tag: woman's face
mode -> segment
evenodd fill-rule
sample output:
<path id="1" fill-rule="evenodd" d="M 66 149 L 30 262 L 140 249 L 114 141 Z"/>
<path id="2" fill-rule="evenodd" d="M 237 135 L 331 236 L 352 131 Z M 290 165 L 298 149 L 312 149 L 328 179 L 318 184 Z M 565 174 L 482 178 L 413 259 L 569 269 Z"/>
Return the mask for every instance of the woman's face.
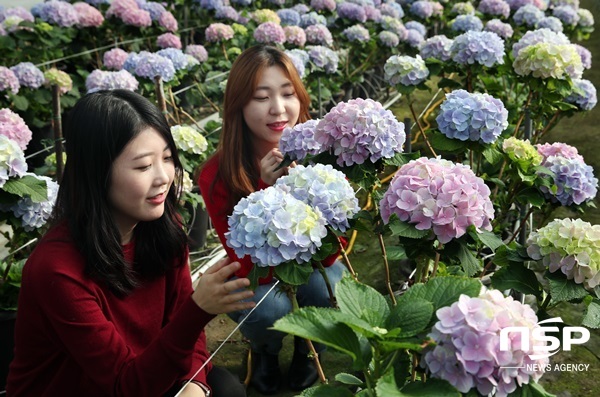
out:
<path id="1" fill-rule="evenodd" d="M 138 222 L 156 220 L 164 214 L 164 203 L 174 178 L 175 170 L 171 151 L 163 137 L 154 128 L 146 128 L 130 141 L 113 163 L 112 168 L 112 181 L 109 191 L 108 196 L 114 218 L 121 234 L 122 243 L 129 242 L 133 229 Z"/>
<path id="2" fill-rule="evenodd" d="M 300 110 L 300 102 L 292 84 L 280 66 L 272 66 L 265 69 L 260 77 L 256 88 L 252 97 L 243 109 L 243 117 L 253 135 L 255 146 L 268 149 L 277 147 L 283 131 L 286 127 L 292 127 L 297 123 Z"/>

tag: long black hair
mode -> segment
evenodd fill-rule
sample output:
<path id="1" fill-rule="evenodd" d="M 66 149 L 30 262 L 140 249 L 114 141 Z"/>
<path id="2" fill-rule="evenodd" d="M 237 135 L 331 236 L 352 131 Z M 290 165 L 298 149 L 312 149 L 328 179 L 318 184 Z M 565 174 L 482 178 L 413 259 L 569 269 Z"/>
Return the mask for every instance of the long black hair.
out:
<path id="1" fill-rule="evenodd" d="M 111 90 L 89 94 L 80 99 L 71 112 L 65 131 L 67 159 L 52 218 L 54 224 L 66 221 L 72 238 L 84 257 L 86 274 L 95 280 L 105 283 L 117 296 L 125 296 L 145 279 L 151 279 L 164 274 L 169 266 L 183 264 L 187 247 L 187 237 L 179 221 L 177 210 L 180 190 L 175 186 L 182 186 L 183 170 L 169 126 L 164 116 L 155 105 L 139 94 L 126 90 Z M 108 197 L 113 163 L 129 142 L 146 128 L 154 128 L 165 140 L 172 153 L 175 167 L 175 179 L 167 195 L 164 215 L 157 220 L 138 223 L 134 230 L 135 252 L 133 264 L 127 264 L 124 258 L 120 233 L 113 218 Z"/>

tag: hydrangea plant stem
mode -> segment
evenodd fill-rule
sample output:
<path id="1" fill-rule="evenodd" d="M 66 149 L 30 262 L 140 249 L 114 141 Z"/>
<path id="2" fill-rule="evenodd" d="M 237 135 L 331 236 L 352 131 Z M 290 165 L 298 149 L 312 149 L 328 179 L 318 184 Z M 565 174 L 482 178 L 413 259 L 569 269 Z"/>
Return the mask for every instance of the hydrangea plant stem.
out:
<path id="1" fill-rule="evenodd" d="M 515 138 L 518 134 L 518 132 L 523 121 L 525 116 L 525 112 L 523 111 L 520 116 L 518 120 L 514 130 L 513 135 Z M 523 109 L 527 109 L 530 105 L 533 97 L 534 91 L 530 89 L 527 100 L 523 108 Z"/>
<path id="2" fill-rule="evenodd" d="M 437 153 L 435 152 L 428 139 L 416 113 L 413 106 L 413 103 L 410 97 L 410 94 L 407 94 L 407 97 L 409 105 L 413 118 L 414 119 L 425 142 L 429 150 L 430 150 L 434 157 L 437 157 Z"/>
<path id="3" fill-rule="evenodd" d="M 324 267 L 320 261 L 316 261 L 312 263 L 315 263 L 317 267 L 325 282 L 330 299 L 331 306 L 334 308 L 337 308 L 337 303 L 331 284 Z"/>
<path id="4" fill-rule="evenodd" d="M 385 245 L 384 242 L 382 233 L 378 233 L 378 237 L 380 246 L 382 252 L 382 256 L 385 268 L 386 284 L 387 289 L 391 299 L 393 305 L 396 306 L 396 301 L 394 293 L 391 286 L 390 272 Z"/>
<path id="5" fill-rule="evenodd" d="M 358 282 L 358 278 L 353 268 L 341 241 L 340 241 L 338 237 L 338 241 L 340 249 L 341 254 L 348 269 L 353 278 Z"/>
<path id="6" fill-rule="evenodd" d="M 562 111 L 558 110 L 556 112 L 551 119 L 550 119 L 545 127 L 539 135 L 535 136 L 535 140 L 538 141 L 554 126 L 561 112 Z"/>

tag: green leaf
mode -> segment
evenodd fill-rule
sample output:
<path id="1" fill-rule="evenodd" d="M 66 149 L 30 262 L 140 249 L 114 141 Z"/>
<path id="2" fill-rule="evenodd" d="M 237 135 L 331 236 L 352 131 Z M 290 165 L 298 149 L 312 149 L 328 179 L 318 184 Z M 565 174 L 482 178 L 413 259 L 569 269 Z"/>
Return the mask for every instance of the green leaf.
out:
<path id="1" fill-rule="evenodd" d="M 459 82 L 446 78 L 442 78 L 438 83 L 438 88 L 443 88 L 458 89 L 462 88 L 462 84 Z"/>
<path id="2" fill-rule="evenodd" d="M 494 263 L 500 266 L 506 266 L 510 263 L 523 263 L 531 258 L 524 257 L 519 253 L 517 249 L 504 245 L 497 249 L 494 258 Z"/>
<path id="3" fill-rule="evenodd" d="M 442 277 L 436 277 L 423 284 L 416 284 L 403 294 L 397 302 L 397 306 L 402 305 L 410 306 L 413 301 L 417 299 L 423 299 L 432 303 L 435 312 L 442 307 L 449 306 L 458 300 L 462 293 L 471 297 L 475 297 L 479 295 L 482 286 L 479 280 L 469 278 L 453 276 L 444 276 Z"/>
<path id="4" fill-rule="evenodd" d="M 542 386 L 534 382 L 528 384 L 524 384 L 516 390 L 508 395 L 508 397 L 556 397 L 556 395 L 550 393 L 545 390 Z"/>
<path id="5" fill-rule="evenodd" d="M 482 269 L 481 260 L 475 257 L 473 253 L 463 241 L 457 241 L 457 250 L 456 255 L 461 264 L 461 265 L 467 276 L 471 277 L 472 276 Z"/>
<path id="6" fill-rule="evenodd" d="M 254 290 L 258 287 L 259 283 L 259 279 L 262 278 L 267 277 L 269 273 L 270 267 L 265 267 L 254 265 L 251 270 L 247 277 L 250 281 L 250 284 L 249 289 Z"/>
<path id="7" fill-rule="evenodd" d="M 42 202 L 47 200 L 47 189 L 46 182 L 31 175 L 28 175 L 21 178 L 9 179 L 4 185 L 2 189 L 9 193 L 14 194 L 20 197 L 29 197 L 34 202 Z"/>
<path id="8" fill-rule="evenodd" d="M 354 395 L 351 391 L 341 387 L 338 387 L 326 384 L 323 384 L 304 390 L 301 395 L 303 397 L 353 397 Z"/>
<path id="9" fill-rule="evenodd" d="M 335 380 L 341 383 L 349 385 L 361 386 L 365 383 L 362 380 L 355 376 L 351 374 L 345 373 L 344 372 L 336 374 L 335 379 Z"/>
<path id="10" fill-rule="evenodd" d="M 433 314 L 433 304 L 426 300 L 418 298 L 410 301 L 410 305 L 405 304 L 401 305 L 397 304 L 392 310 L 388 318 L 387 325 L 387 329 L 400 328 L 401 331 L 397 337 L 406 337 L 413 336 L 424 330 L 430 322 Z"/>
<path id="11" fill-rule="evenodd" d="M 430 134 L 430 142 L 433 147 L 440 150 L 448 152 L 465 151 L 467 147 L 467 143 L 464 142 L 457 139 L 452 139 L 447 137 L 441 133 L 435 132 Z"/>
<path id="12" fill-rule="evenodd" d="M 419 239 L 424 237 L 429 234 L 429 230 L 419 230 L 413 225 L 403 221 L 400 221 L 397 217 L 393 216 L 390 221 L 389 226 L 393 236 L 398 236 L 415 239 Z"/>
<path id="13" fill-rule="evenodd" d="M 531 187 L 532 188 L 527 188 L 520 191 L 516 196 L 517 201 L 522 204 L 530 204 L 535 207 L 540 208 L 546 203 L 546 199 L 542 195 L 538 189 Z"/>
<path id="14" fill-rule="evenodd" d="M 386 253 L 389 260 L 396 260 L 407 259 L 408 257 L 403 246 L 391 246 L 390 247 L 386 247 Z"/>
<path id="15" fill-rule="evenodd" d="M 496 289 L 502 290 L 513 289 L 522 293 L 535 295 L 536 297 L 541 298 L 542 296 L 542 289 L 535 274 L 532 270 L 526 268 L 523 264 L 511 263 L 495 272 L 491 278 L 492 284 Z"/>
<path id="16" fill-rule="evenodd" d="M 503 161 L 504 158 L 502 152 L 501 152 L 497 149 L 494 147 L 490 146 L 485 149 L 482 153 L 484 157 L 490 164 L 494 165 L 499 163 Z"/>
<path id="17" fill-rule="evenodd" d="M 474 229 L 469 228 L 468 232 L 471 237 L 476 241 L 480 242 L 487 247 L 488 247 L 493 251 L 504 245 L 504 244 L 501 238 L 492 232 L 484 230 L 478 232 Z"/>
<path id="18" fill-rule="evenodd" d="M 411 382 L 404 386 L 400 391 L 400 397 L 460 397 L 461 393 L 447 381 L 439 379 L 431 378 L 424 383 L 422 382 Z"/>
<path id="19" fill-rule="evenodd" d="M 29 107 L 29 102 L 26 97 L 18 95 L 12 95 L 11 98 L 14 106 L 17 110 L 24 111 L 28 109 Z"/>
<path id="20" fill-rule="evenodd" d="M 403 397 L 399 389 L 395 379 L 393 370 L 390 370 L 380 378 L 377 381 L 375 388 L 376 396 L 381 397 Z"/>
<path id="21" fill-rule="evenodd" d="M 296 286 L 303 285 L 307 283 L 313 271 L 313 269 L 310 263 L 299 264 L 294 261 L 289 261 L 274 267 L 274 272 L 281 281 L 287 284 Z"/>
<path id="22" fill-rule="evenodd" d="M 336 286 L 335 293 L 341 312 L 351 315 L 366 321 L 372 326 L 377 327 L 384 327 L 386 319 L 389 315 L 390 311 L 388 304 L 383 296 L 375 289 L 367 285 L 358 282 L 349 276 L 345 276 Z"/>
<path id="23" fill-rule="evenodd" d="M 581 324 L 587 327 L 596 329 L 600 328 L 600 300 L 594 298 L 589 304 L 586 310 L 584 317 Z"/>
<path id="24" fill-rule="evenodd" d="M 553 300 L 558 302 L 565 301 L 572 301 L 582 299 L 589 294 L 582 284 L 576 284 L 574 280 L 568 280 L 565 275 L 557 271 L 558 272 L 551 273 L 547 271 L 544 276 L 549 280 L 550 292 Z"/>

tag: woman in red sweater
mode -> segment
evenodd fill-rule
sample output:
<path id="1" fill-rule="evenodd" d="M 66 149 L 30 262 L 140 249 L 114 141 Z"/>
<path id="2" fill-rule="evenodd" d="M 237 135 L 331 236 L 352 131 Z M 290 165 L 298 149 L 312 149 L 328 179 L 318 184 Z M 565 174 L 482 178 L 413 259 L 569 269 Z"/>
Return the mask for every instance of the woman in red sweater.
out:
<path id="1" fill-rule="evenodd" d="M 204 326 L 218 313 L 250 309 L 254 303 L 240 302 L 252 296 L 245 288 L 250 282 L 245 278 L 227 281 L 240 267 L 239 263 L 222 262 L 212 268 L 200 279 L 199 286 L 193 291 L 188 263 L 187 238 L 176 211 L 182 176 L 182 168 L 167 121 L 156 106 L 141 96 L 125 89 L 90 94 L 81 99 L 72 110 L 66 135 L 67 160 L 53 215 L 53 226 L 38 244 L 25 265 L 18 305 L 15 342 L 15 356 L 9 371 L 7 395 L 12 397 L 27 396 L 171 396 L 186 384 L 180 396 L 209 396 L 212 387 L 214 396 L 246 396 L 244 386 L 224 369 L 208 364 Z"/>
<path id="2" fill-rule="evenodd" d="M 272 185 L 278 177 L 287 172 L 287 167 L 275 170 L 284 157 L 278 148 L 280 138 L 284 129 L 309 119 L 310 98 L 291 60 L 281 51 L 273 47 L 260 45 L 245 50 L 235 61 L 228 77 L 223 106 L 223 125 L 219 144 L 216 152 L 202 168 L 198 182 L 209 216 L 230 259 L 241 263 L 242 267 L 235 273 L 236 277 L 247 277 L 253 266 L 249 256 L 240 259 L 226 243 L 225 234 L 228 230 L 227 219 L 240 199 L 255 191 Z M 229 314 L 237 323 L 246 318 L 240 329 L 244 336 L 250 340 L 253 362 L 250 383 L 263 394 L 275 394 L 282 380 L 277 357 L 285 334 L 269 329 L 275 321 L 291 311 L 291 303 L 285 294 L 274 290 L 247 319 L 248 309 Z M 288 377 L 291 390 L 301 390 L 311 385 L 317 378 L 317 372 L 312 360 L 308 355 L 306 342 L 296 338 L 294 354 Z M 298 287 L 297 295 L 300 306 L 330 306 L 330 300 L 323 277 L 315 269 L 308 284 Z M 324 262 L 330 283 L 334 284 L 341 279 L 344 268 L 333 256 Z M 257 301 L 265 295 L 274 282 L 270 276 L 260 280 L 252 300 Z M 316 345 L 317 351 L 322 350 L 324 346 Z"/>

